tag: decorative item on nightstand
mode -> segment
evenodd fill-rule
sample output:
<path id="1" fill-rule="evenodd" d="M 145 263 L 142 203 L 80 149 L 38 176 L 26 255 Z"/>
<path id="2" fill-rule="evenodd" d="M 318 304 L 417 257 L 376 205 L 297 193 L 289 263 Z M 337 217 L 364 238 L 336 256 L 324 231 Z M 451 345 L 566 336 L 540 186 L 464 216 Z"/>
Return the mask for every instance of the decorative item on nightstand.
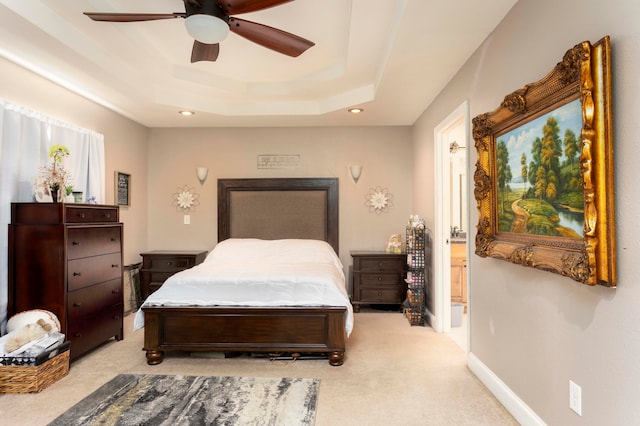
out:
<path id="1" fill-rule="evenodd" d="M 386 251 L 388 253 L 404 253 L 404 245 L 402 241 L 402 234 L 392 234 L 389 238 L 387 242 Z"/>
<path id="2" fill-rule="evenodd" d="M 404 313 L 411 325 L 425 325 L 426 303 L 426 257 L 427 237 L 425 225 L 423 220 L 417 216 L 412 215 L 406 228 L 406 246 L 407 276 L 406 280 L 408 287 Z"/>

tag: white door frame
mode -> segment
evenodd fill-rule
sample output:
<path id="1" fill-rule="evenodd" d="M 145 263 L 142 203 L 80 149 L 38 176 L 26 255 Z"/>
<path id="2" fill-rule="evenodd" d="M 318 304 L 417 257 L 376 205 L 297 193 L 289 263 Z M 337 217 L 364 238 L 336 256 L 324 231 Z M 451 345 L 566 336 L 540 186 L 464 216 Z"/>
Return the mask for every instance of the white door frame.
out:
<path id="1" fill-rule="evenodd" d="M 434 298 L 435 304 L 434 309 L 435 321 L 432 321 L 432 327 L 438 332 L 449 332 L 451 328 L 451 291 L 450 260 L 450 245 L 449 241 L 450 235 L 450 158 L 448 133 L 454 128 L 461 125 L 465 126 L 465 140 L 458 143 L 463 146 L 468 146 L 468 139 L 469 105 L 466 100 L 439 124 L 434 129 L 435 153 L 435 202 L 436 212 L 434 236 L 432 251 L 434 258 L 433 272 L 434 282 Z"/>

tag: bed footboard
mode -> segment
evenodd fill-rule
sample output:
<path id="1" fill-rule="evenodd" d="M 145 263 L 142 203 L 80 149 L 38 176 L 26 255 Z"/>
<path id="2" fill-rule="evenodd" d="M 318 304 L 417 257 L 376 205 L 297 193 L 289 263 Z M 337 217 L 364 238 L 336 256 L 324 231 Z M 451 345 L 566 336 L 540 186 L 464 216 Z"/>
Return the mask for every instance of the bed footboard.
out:
<path id="1" fill-rule="evenodd" d="M 144 348 L 149 366 L 162 363 L 165 352 L 221 351 L 228 352 L 303 353 L 326 353 L 332 366 L 343 365 L 346 347 L 345 317 L 347 309 L 343 307 L 159 307 L 142 307 L 145 315 Z"/>

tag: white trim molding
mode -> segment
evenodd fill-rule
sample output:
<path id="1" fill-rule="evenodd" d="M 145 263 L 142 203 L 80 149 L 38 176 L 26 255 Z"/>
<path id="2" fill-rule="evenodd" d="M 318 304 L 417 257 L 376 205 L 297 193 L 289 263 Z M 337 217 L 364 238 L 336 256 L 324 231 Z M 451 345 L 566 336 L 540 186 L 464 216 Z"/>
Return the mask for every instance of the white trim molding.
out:
<path id="1" fill-rule="evenodd" d="M 492 371 L 477 357 L 471 351 L 468 355 L 467 362 L 468 367 L 489 390 L 495 397 L 519 423 L 524 426 L 546 426 L 546 423 L 523 401 Z"/>

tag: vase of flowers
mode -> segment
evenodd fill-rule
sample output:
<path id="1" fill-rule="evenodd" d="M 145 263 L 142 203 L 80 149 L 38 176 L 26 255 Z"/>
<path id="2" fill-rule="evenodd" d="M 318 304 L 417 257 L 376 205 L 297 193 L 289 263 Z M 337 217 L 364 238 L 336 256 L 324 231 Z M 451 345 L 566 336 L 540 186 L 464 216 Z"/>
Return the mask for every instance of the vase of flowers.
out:
<path id="1" fill-rule="evenodd" d="M 64 167 L 62 160 L 70 154 L 69 149 L 65 146 L 57 144 L 50 147 L 48 154 L 52 160 L 51 163 L 40 168 L 40 177 L 43 184 L 48 190 L 52 198 L 53 202 L 63 201 L 65 196 L 64 190 L 68 186 L 68 182 L 70 179 L 70 174 Z"/>

